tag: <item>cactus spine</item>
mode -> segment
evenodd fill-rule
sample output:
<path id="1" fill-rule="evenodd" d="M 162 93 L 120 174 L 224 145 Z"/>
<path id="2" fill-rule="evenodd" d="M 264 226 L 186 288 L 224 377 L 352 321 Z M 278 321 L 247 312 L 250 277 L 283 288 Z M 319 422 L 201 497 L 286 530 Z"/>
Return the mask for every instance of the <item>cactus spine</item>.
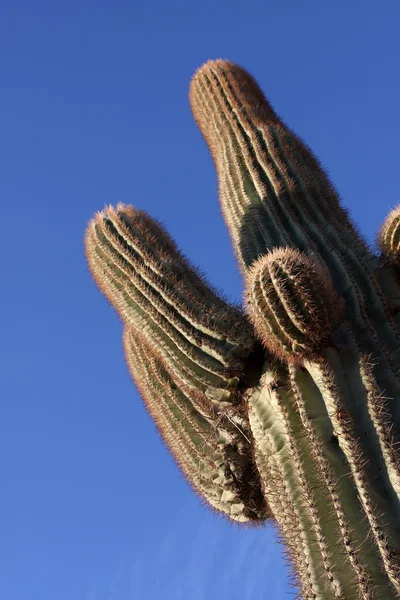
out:
<path id="1" fill-rule="evenodd" d="M 251 76 L 243 69 L 227 61 L 212 61 L 201 67 L 192 80 L 190 98 L 193 114 L 211 151 L 218 172 L 221 206 L 246 283 L 245 312 L 225 302 L 193 269 L 161 226 L 142 211 L 123 205 L 107 208 L 92 219 L 86 234 L 86 251 L 90 269 L 100 288 L 119 313 L 125 326 L 124 343 L 128 366 L 153 419 L 188 480 L 210 506 L 237 522 L 259 523 L 273 518 L 283 535 L 303 598 L 317 600 L 400 599 L 400 365 L 399 208 L 393 210 L 379 232 L 380 257 L 375 255 L 351 223 L 335 191 L 311 151 L 278 117 Z"/>

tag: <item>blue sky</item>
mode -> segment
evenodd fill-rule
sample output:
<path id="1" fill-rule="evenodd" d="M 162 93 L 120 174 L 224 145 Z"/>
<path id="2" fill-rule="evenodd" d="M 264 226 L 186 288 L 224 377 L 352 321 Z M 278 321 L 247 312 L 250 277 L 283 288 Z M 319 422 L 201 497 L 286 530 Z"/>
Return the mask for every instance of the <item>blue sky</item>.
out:
<path id="1" fill-rule="evenodd" d="M 3 0 L 0 5 L 1 140 L 0 145 L 2 226 L 2 355 L 0 439 L 0 594 L 8 600 L 211 600 L 224 598 L 246 600 L 292 598 L 293 591 L 286 582 L 287 573 L 271 529 L 240 530 L 205 510 L 183 481 L 144 410 L 123 362 L 120 322 L 92 283 L 84 259 L 82 242 L 85 225 L 95 211 L 119 200 L 145 209 L 164 222 L 185 253 L 234 301 L 241 298 L 241 284 L 217 202 L 215 173 L 205 145 L 191 117 L 187 97 L 188 83 L 195 69 L 209 58 L 228 58 L 245 66 L 257 79 L 281 116 L 309 143 L 328 169 L 356 221 L 371 241 L 389 209 L 400 200 L 397 188 L 400 90 L 398 69 L 400 4 L 396 0 L 323 2 L 316 0 L 247 1 L 205 0 L 200 3 L 183 0 L 135 2 L 92 0 L 47 1 Z"/>

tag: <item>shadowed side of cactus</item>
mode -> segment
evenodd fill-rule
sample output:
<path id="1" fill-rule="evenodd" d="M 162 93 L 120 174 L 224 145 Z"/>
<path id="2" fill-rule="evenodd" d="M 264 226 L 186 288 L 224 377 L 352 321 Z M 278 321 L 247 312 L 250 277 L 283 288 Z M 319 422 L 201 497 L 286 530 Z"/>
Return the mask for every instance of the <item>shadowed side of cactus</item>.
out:
<path id="1" fill-rule="evenodd" d="M 238 521 L 260 521 L 271 514 L 283 535 L 303 598 L 315 600 L 400 599 L 400 364 L 399 209 L 394 209 L 381 229 L 379 240 L 382 256 L 375 255 L 352 224 L 332 185 L 309 149 L 278 117 L 251 76 L 241 67 L 222 60 L 208 62 L 194 76 L 189 92 L 193 113 L 212 154 L 217 169 L 222 210 L 246 284 L 245 306 L 249 319 L 237 308 L 227 304 L 196 274 L 161 227 L 146 214 L 124 205 L 102 211 L 89 225 L 86 244 L 88 261 L 96 281 L 120 314 L 126 328 L 125 345 L 128 364 L 150 412 L 187 478 L 211 505 Z"/>

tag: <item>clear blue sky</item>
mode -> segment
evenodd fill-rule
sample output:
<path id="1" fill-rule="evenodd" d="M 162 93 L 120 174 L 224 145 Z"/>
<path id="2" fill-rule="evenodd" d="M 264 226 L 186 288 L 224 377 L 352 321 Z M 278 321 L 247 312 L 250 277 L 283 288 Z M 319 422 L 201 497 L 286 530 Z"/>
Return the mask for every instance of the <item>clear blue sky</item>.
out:
<path id="1" fill-rule="evenodd" d="M 280 551 L 271 530 L 241 530 L 207 512 L 185 484 L 156 433 L 127 374 L 122 353 L 120 322 L 92 283 L 84 260 L 82 239 L 86 223 L 97 209 L 119 201 L 136 204 L 163 220 L 185 253 L 232 299 L 241 299 L 241 284 L 217 202 L 215 173 L 208 152 L 191 116 L 187 98 L 188 83 L 194 70 L 209 58 L 228 58 L 243 65 L 256 77 L 279 113 L 310 144 L 327 167 L 352 214 L 370 240 L 387 213 L 400 199 L 397 187 L 400 131 L 399 36 L 400 8 L 399 0 L 322 2 L 318 0 L 243 1 L 233 0 L 176 1 L 2 0 L 0 7 L 0 68 L 1 82 L 0 149 L 2 234 L 0 480 L 0 595 L 7 600 L 275 600 L 292 597 Z"/>

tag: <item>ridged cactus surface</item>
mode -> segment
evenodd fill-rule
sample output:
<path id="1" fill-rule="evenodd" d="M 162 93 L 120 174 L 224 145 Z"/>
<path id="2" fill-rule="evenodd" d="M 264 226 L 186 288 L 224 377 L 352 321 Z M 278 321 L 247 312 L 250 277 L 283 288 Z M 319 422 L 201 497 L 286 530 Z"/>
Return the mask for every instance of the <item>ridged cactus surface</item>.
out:
<path id="1" fill-rule="evenodd" d="M 313 355 L 320 348 L 342 319 L 340 302 L 328 273 L 315 259 L 290 248 L 281 248 L 270 252 L 254 262 L 247 276 L 247 309 L 256 333 L 272 353 L 289 362 L 302 363 L 305 357 Z"/>
<path id="2" fill-rule="evenodd" d="M 229 305 L 191 266 L 159 223 L 138 209 L 123 205 L 104 209 L 91 220 L 86 235 L 86 255 L 94 278 L 123 321 L 125 355 L 130 372 L 162 436 L 190 484 L 211 507 L 237 522 L 260 523 L 274 521 L 283 536 L 302 598 L 317 600 L 392 600 L 400 596 L 400 208 L 392 210 L 379 232 L 379 256 L 373 252 L 352 224 L 335 191 L 313 154 L 276 114 L 251 76 L 241 67 L 222 60 L 208 62 L 195 74 L 189 91 L 193 113 L 212 154 L 218 174 L 221 205 L 245 283 L 244 308 Z"/>

